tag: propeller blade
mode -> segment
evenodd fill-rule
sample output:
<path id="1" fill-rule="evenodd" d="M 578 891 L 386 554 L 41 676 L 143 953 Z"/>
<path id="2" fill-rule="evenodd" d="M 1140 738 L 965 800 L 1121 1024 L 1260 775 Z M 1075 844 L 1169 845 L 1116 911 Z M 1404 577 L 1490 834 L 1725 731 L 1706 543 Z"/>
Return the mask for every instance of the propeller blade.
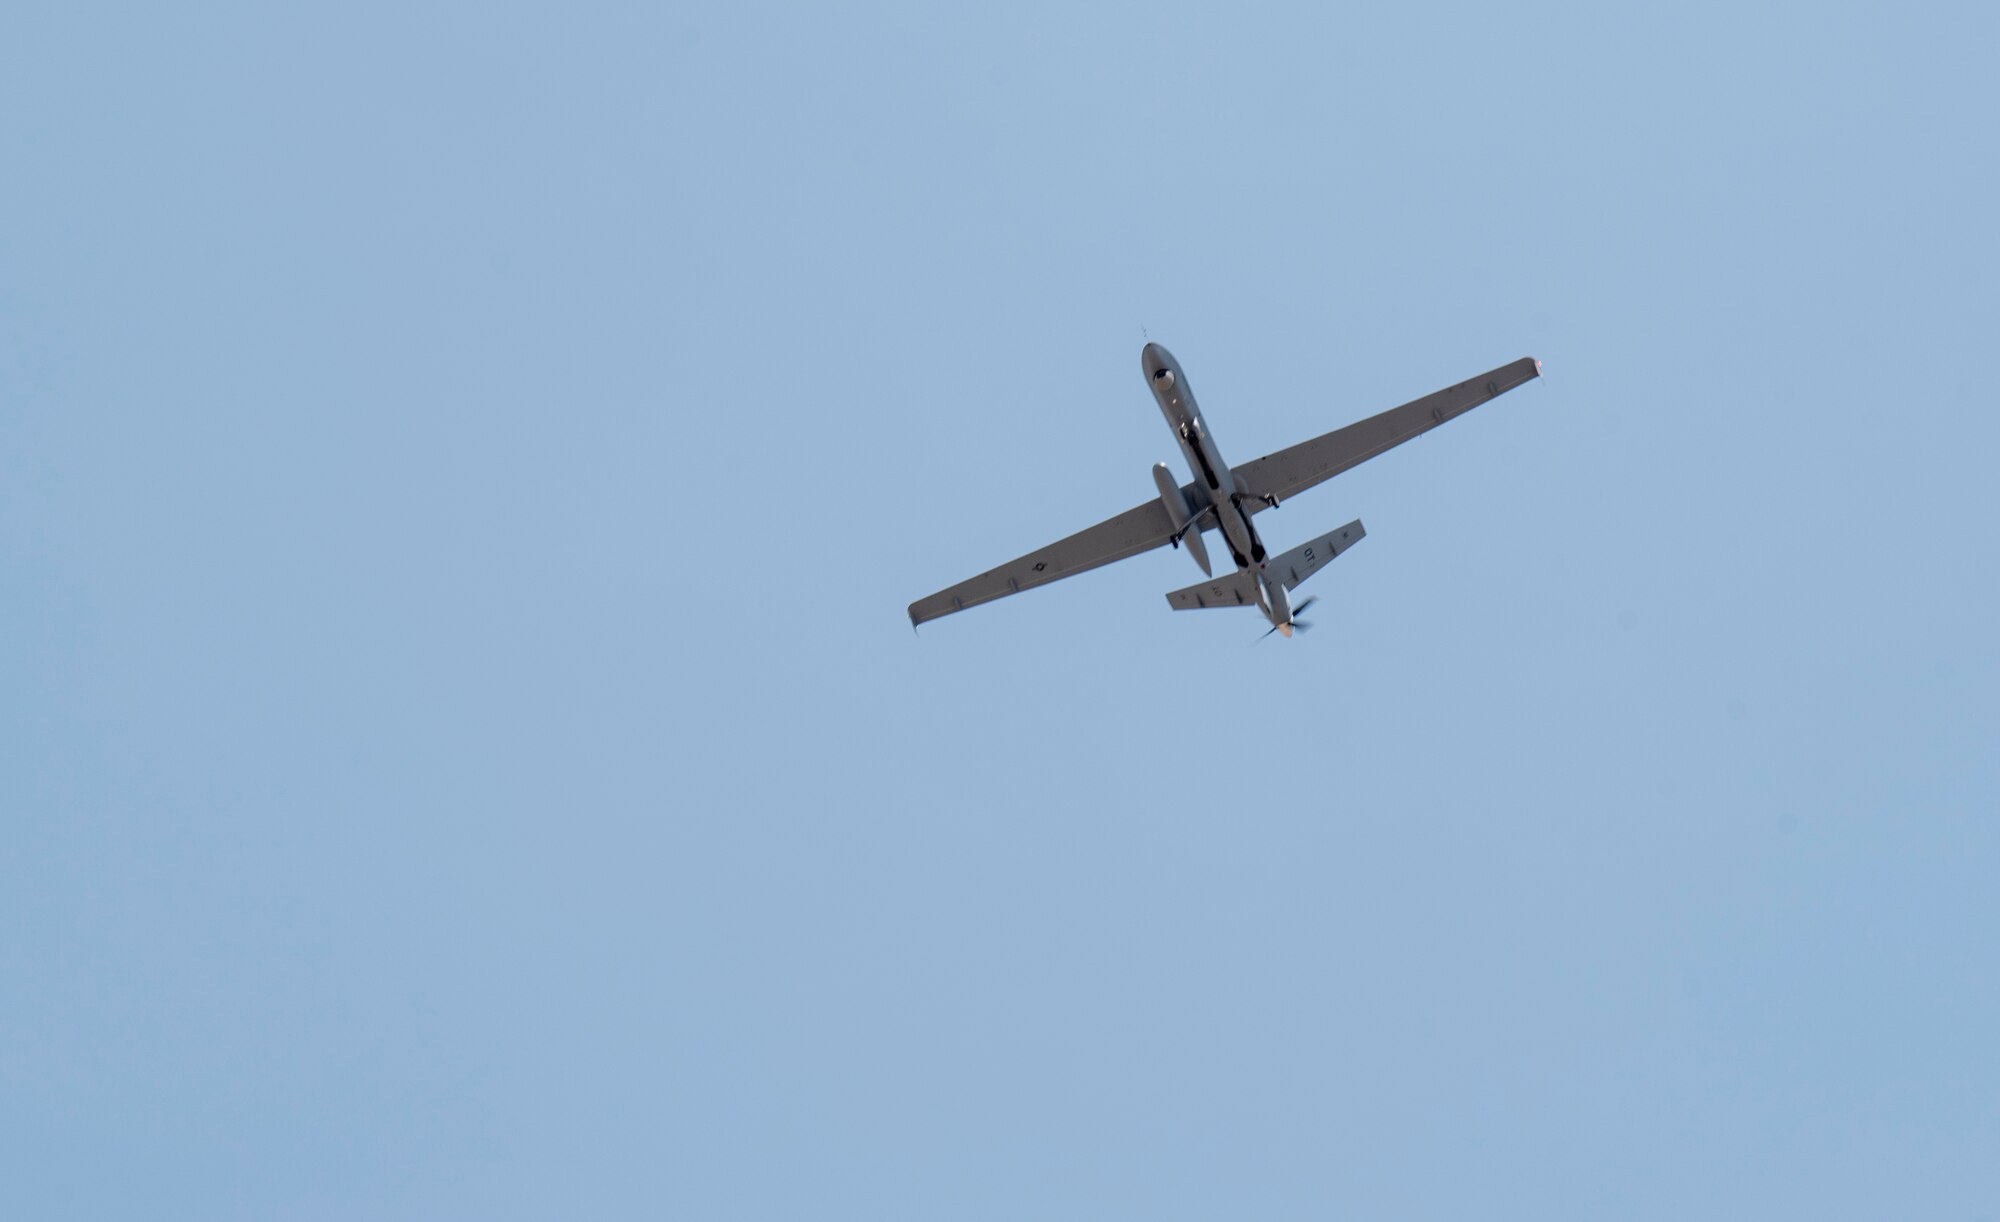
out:
<path id="1" fill-rule="evenodd" d="M 1297 615 L 1305 610 L 1318 600 L 1317 596 L 1309 596 L 1292 608 L 1292 618 L 1285 625 L 1275 625 L 1260 636 L 1255 643 L 1260 643 L 1271 635 L 1286 628 L 1294 629 L 1302 633 L 1312 627 L 1310 623 L 1298 619 Z"/>

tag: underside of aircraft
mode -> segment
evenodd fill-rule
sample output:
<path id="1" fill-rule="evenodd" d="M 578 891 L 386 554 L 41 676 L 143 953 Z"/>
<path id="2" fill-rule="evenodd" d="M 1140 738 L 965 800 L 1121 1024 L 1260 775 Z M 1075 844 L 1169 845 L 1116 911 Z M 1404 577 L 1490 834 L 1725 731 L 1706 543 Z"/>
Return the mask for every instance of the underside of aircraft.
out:
<path id="1" fill-rule="evenodd" d="M 1284 636 L 1307 625 L 1294 617 L 1313 599 L 1292 605 L 1289 592 L 1366 534 L 1359 519 L 1277 556 L 1268 555 L 1253 520 L 1256 514 L 1540 376 L 1540 362 L 1528 356 L 1413 401 L 1231 469 L 1224 463 L 1177 361 L 1162 345 L 1148 343 L 1142 352 L 1142 371 L 1196 478 L 1179 485 L 1164 462 L 1152 470 L 1159 495 L 1105 521 L 913 603 L 907 608 L 913 626 L 1166 545 L 1186 548 L 1209 580 L 1166 595 L 1174 610 L 1253 606 Z M 1215 578 L 1202 534 L 1217 530 L 1236 571 Z"/>

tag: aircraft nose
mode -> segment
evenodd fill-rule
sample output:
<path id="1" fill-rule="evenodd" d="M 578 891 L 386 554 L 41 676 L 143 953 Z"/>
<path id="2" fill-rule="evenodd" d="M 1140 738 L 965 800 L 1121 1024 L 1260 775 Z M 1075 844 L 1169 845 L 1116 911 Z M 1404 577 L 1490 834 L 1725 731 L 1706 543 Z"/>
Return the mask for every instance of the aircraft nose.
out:
<path id="1" fill-rule="evenodd" d="M 1149 382 L 1171 385 L 1176 364 L 1170 352 L 1161 345 L 1148 342 L 1142 350 L 1142 368 Z"/>

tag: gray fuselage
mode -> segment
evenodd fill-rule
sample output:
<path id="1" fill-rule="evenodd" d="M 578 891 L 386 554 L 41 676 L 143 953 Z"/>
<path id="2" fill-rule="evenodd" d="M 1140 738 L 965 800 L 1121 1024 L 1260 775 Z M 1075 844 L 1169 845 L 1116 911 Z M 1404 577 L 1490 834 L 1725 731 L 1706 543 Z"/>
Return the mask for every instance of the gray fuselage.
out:
<path id="1" fill-rule="evenodd" d="M 1172 428 L 1197 482 L 1208 490 L 1220 528 L 1228 544 L 1236 566 L 1240 571 L 1264 560 L 1265 550 L 1255 531 L 1250 516 L 1238 503 L 1236 484 L 1203 419 L 1183 371 L 1171 353 L 1159 344 L 1147 343 L 1142 351 L 1142 368 L 1157 403 Z"/>

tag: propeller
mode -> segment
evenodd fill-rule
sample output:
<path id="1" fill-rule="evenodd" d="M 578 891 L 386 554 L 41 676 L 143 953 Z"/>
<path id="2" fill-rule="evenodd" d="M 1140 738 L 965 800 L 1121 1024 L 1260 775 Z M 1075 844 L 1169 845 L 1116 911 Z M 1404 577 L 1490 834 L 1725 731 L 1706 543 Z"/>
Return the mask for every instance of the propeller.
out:
<path id="1" fill-rule="evenodd" d="M 1280 631 L 1282 627 L 1289 627 L 1301 633 L 1310 629 L 1312 625 L 1308 622 L 1297 619 L 1297 615 L 1305 610 L 1318 600 L 1316 596 L 1309 596 L 1292 609 L 1292 618 L 1288 625 L 1276 626 L 1268 630 L 1258 638 L 1259 643 L 1273 633 Z"/>

